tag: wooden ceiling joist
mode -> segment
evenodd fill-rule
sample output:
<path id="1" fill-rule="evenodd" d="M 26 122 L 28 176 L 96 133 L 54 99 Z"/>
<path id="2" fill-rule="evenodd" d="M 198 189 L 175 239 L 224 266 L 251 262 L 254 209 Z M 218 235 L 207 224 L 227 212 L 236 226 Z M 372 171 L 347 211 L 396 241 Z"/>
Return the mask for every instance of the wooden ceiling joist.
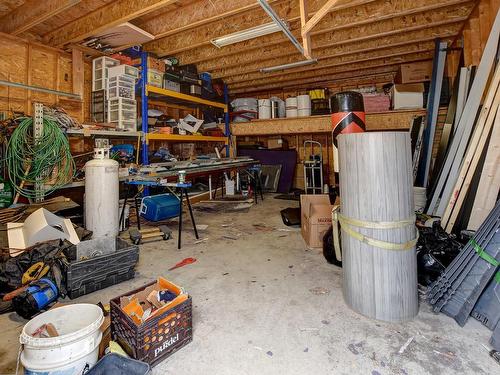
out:
<path id="1" fill-rule="evenodd" d="M 180 34 L 171 35 L 165 38 L 157 39 L 146 44 L 145 49 L 160 56 L 175 55 L 183 51 L 193 50 L 203 46 L 209 46 L 213 49 L 223 52 L 231 46 L 218 49 L 211 44 L 211 40 L 222 36 L 227 35 L 253 27 L 269 23 L 270 19 L 264 11 L 259 8 L 255 11 L 242 13 L 231 18 L 231 22 L 224 20 L 203 25 L 197 28 L 188 30 Z M 295 28 L 295 37 L 300 37 L 300 12 L 296 5 L 296 0 L 290 0 L 276 3 L 273 8 L 277 14 L 288 22 L 293 23 L 292 28 Z M 372 3 L 379 0 L 357 0 L 340 4 L 332 9 L 338 11 L 348 9 L 353 9 L 362 5 Z M 280 41 L 286 40 L 282 33 L 274 33 L 265 38 Z M 322 4 L 321 0 L 312 0 L 309 5 L 312 11 L 312 6 Z M 263 37 L 251 40 L 261 42 Z"/>
<path id="2" fill-rule="evenodd" d="M 19 7 L 4 16 L 0 20 L 0 31 L 14 35 L 18 35 L 26 31 L 60 13 L 72 7 L 80 2 L 82 0 L 47 0 L 43 1 L 37 0 L 29 0 Z"/>
<path id="3" fill-rule="evenodd" d="M 391 82 L 398 69 L 398 65 L 389 65 L 351 72 L 352 71 L 317 77 L 283 84 L 267 85 L 263 88 L 256 88 L 255 91 L 250 91 L 246 88 L 235 89 L 231 89 L 231 94 L 235 95 L 243 93 L 247 94 L 267 92 L 278 92 L 309 89 L 313 87 L 327 87 L 349 85 L 357 86 L 361 84 L 371 84 L 379 82 L 387 83 Z"/>
<path id="4" fill-rule="evenodd" d="M 323 66 L 321 68 L 304 71 L 296 72 L 284 75 L 272 77 L 274 79 L 266 78 L 251 80 L 246 80 L 242 77 L 240 81 L 228 84 L 232 90 L 243 88 L 254 91 L 260 88 L 264 89 L 272 85 L 301 81 L 309 78 L 313 78 L 336 74 L 342 72 L 353 72 L 364 69 L 369 69 L 377 67 L 408 63 L 409 62 L 428 60 L 432 59 L 433 51 L 417 51 L 402 55 L 396 55 L 387 57 L 372 57 L 363 61 L 339 65 Z"/>
<path id="5" fill-rule="evenodd" d="M 44 41 L 50 45 L 57 47 L 61 47 L 69 43 L 78 42 L 97 33 L 139 17 L 146 14 L 160 9 L 163 7 L 176 2 L 176 0 L 116 0 L 56 30 L 55 30 L 44 36 Z"/>
<path id="6" fill-rule="evenodd" d="M 439 13 L 441 21 L 453 19 L 455 15 L 462 20 L 470 14 L 474 1 L 468 0 L 447 0 L 440 2 L 429 0 L 416 0 L 412 2 L 405 1 L 399 2 L 390 2 L 378 0 L 368 4 L 362 4 L 355 7 L 356 15 L 353 14 L 353 9 L 342 9 L 328 15 L 330 22 L 325 23 L 321 22 L 311 33 L 313 49 L 327 43 L 328 37 L 323 34 L 344 29 L 348 29 L 356 35 L 361 33 L 356 31 L 358 27 L 376 24 L 385 27 L 385 31 L 400 30 L 412 23 L 413 17 L 419 17 L 420 21 L 419 27 L 425 28 L 430 22 L 427 17 L 431 16 L 434 20 L 438 17 L 432 17 L 433 13 Z M 223 58 L 251 54 L 251 50 L 260 51 L 273 45 L 282 50 L 276 54 L 281 54 L 285 51 L 291 51 L 295 53 L 290 45 L 283 43 L 286 39 L 280 34 L 274 34 L 266 37 L 250 40 L 220 49 L 215 48 L 210 44 L 175 53 L 175 54 L 183 64 L 193 63 L 198 64 L 210 60 L 223 62 Z M 298 33 L 301 24 L 292 22 L 292 30 Z M 269 57 L 259 52 L 260 59 Z M 153 43 L 159 44 L 167 41 L 164 39 Z M 290 16 L 298 12 L 292 8 Z M 182 44 L 171 45 L 172 49 Z M 189 39 L 196 38 L 192 35 Z M 397 21 L 391 21 L 394 17 Z"/>
<path id="7" fill-rule="evenodd" d="M 457 35 L 461 30 L 464 18 L 442 20 L 424 25 L 418 23 L 414 26 L 405 25 L 401 28 L 393 28 L 388 24 L 388 29 L 393 31 L 387 31 L 376 26 L 370 29 L 364 28 L 361 36 L 348 39 L 342 39 L 353 35 L 349 29 L 340 35 L 336 34 L 333 38 L 326 34 L 319 35 L 315 42 L 317 48 L 313 49 L 314 58 L 321 59 L 333 58 L 358 51 L 364 51 L 393 46 L 398 46 L 402 44 L 435 39 L 437 37 L 448 37 Z M 266 66 L 290 63 L 297 60 L 297 53 L 292 49 L 285 49 L 280 45 L 260 49 L 259 55 L 251 54 L 241 54 L 197 64 L 200 70 L 209 71 L 221 77 L 227 77 L 235 74 L 256 71 Z M 372 43 L 377 38 L 377 44 Z"/>
<path id="8" fill-rule="evenodd" d="M 233 16 L 259 8 L 258 3 L 254 0 L 212 0 L 208 2 L 205 0 L 198 0 L 174 11 L 170 11 L 156 15 L 150 19 L 139 24 L 140 27 L 153 35 L 158 39 L 172 35 L 176 35 L 181 32 L 199 27 L 206 24 L 222 20 L 226 20 Z M 284 2 L 286 0 L 273 0 L 268 3 L 273 4 L 280 2 Z M 168 22 L 164 21 L 168 18 Z"/>

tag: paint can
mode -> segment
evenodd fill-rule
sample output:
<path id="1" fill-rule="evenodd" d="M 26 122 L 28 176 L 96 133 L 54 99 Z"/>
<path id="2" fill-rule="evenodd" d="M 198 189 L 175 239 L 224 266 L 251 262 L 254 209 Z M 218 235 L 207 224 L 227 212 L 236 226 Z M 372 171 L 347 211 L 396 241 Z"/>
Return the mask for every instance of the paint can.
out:
<path id="1" fill-rule="evenodd" d="M 298 116 L 301 117 L 307 117 L 311 115 L 311 99 L 309 95 L 299 95 L 297 98 L 297 104 Z"/>
<path id="2" fill-rule="evenodd" d="M 286 117 L 288 118 L 297 117 L 298 115 L 298 104 L 297 97 L 290 97 L 285 100 L 286 105 Z"/>
<path id="3" fill-rule="evenodd" d="M 270 119 L 271 117 L 271 100 L 269 99 L 259 99 L 258 102 L 258 118 L 261 119 Z"/>

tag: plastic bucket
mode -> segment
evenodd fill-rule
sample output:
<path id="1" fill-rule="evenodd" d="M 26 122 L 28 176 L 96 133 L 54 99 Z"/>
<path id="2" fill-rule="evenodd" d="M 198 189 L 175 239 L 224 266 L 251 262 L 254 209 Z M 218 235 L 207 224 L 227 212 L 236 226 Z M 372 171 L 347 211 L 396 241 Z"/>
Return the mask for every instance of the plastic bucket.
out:
<path id="1" fill-rule="evenodd" d="M 104 319 L 102 311 L 98 306 L 90 304 L 74 304 L 50 310 L 33 318 L 23 328 L 20 338 L 20 342 L 24 346 L 20 359 L 27 375 L 37 374 L 78 375 L 84 373 L 97 362 L 99 345 L 102 338 L 100 327 Z M 60 336 L 48 338 L 36 338 L 31 335 L 41 326 L 52 322 Z"/>
<path id="2" fill-rule="evenodd" d="M 259 105 L 259 109 L 258 111 L 259 115 L 259 119 L 270 119 L 271 117 L 271 100 L 269 99 L 262 99 L 258 101 Z"/>

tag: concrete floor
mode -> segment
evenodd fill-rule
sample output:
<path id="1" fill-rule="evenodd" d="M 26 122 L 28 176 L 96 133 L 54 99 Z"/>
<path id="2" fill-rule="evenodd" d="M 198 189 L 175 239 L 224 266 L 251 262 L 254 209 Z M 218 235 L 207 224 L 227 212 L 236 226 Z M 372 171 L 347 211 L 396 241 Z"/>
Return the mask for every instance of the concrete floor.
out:
<path id="1" fill-rule="evenodd" d="M 327 264 L 321 253 L 306 250 L 299 230 L 285 231 L 278 210 L 298 203 L 273 199 L 268 195 L 263 204 L 252 207 L 248 213 L 239 212 L 220 215 L 212 213 L 196 213 L 197 223 L 210 225 L 200 236 L 209 240 L 200 244 L 194 244 L 194 236 L 186 230 L 184 246 L 179 252 L 174 241 L 142 245 L 137 275 L 135 279 L 80 298 L 72 302 L 108 302 L 110 298 L 142 285 L 161 275 L 184 287 L 193 297 L 194 341 L 154 368 L 153 374 L 191 375 L 196 374 L 261 374 L 366 374 L 370 375 L 397 374 L 497 374 L 499 368 L 481 345 L 488 342 L 491 333 L 472 318 L 463 329 L 446 316 L 433 314 L 425 303 L 421 303 L 419 316 L 407 324 L 391 324 L 370 320 L 350 310 L 343 301 L 341 287 L 341 269 Z M 0 342 L 0 374 L 14 374 L 18 345 L 18 335 L 25 322 L 14 314 L 0 316 L 2 335 Z M 186 257 L 197 257 L 196 263 L 170 272 L 166 270 Z M 411 342 L 401 355 L 397 352 L 411 338 Z M 238 240 L 222 238 L 227 233 Z M 266 226 L 257 230 L 255 224 Z"/>

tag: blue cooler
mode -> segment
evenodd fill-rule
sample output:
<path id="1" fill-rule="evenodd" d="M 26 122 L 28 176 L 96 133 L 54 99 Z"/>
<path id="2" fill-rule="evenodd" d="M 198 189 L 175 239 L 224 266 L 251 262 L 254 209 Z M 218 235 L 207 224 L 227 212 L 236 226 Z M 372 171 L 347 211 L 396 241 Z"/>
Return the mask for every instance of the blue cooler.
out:
<path id="1" fill-rule="evenodd" d="M 180 213 L 180 203 L 179 198 L 172 194 L 162 194 L 158 195 L 145 197 L 141 200 L 140 215 L 144 218 L 149 221 L 155 222 L 164 220 L 176 217 L 178 217 Z"/>

